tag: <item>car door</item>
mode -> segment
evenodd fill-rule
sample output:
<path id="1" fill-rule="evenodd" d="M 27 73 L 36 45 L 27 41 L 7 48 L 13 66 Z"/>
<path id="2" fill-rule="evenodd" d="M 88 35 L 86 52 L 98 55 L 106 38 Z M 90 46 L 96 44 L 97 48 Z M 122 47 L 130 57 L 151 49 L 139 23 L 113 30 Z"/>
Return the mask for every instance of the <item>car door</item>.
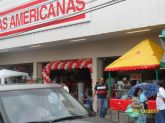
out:
<path id="1" fill-rule="evenodd" d="M 4 123 L 4 120 L 0 111 L 0 123 Z"/>
<path id="2" fill-rule="evenodd" d="M 1 92 L 0 95 L 0 123 L 11 123 L 8 119 L 7 115 L 6 114 L 3 106 L 1 96 Z"/>

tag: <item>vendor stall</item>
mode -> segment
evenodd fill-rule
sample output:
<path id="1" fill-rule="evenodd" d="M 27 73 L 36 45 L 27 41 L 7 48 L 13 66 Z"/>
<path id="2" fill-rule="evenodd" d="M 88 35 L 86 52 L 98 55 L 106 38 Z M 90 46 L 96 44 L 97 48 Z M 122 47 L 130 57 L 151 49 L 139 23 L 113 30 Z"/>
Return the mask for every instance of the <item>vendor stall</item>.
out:
<path id="1" fill-rule="evenodd" d="M 7 81 L 8 79 L 7 84 L 11 83 L 10 80 L 11 77 L 19 77 L 19 76 L 28 78 L 28 76 L 29 78 L 28 73 L 21 72 L 15 71 L 5 69 L 1 69 L 3 70 L 0 70 L 0 84 L 5 84 L 5 80 L 7 79 Z"/>
<path id="2" fill-rule="evenodd" d="M 164 51 L 161 47 L 152 41 L 148 39 L 146 39 L 136 46 L 130 50 L 125 54 L 111 64 L 106 67 L 105 70 L 109 72 L 109 79 L 111 76 L 111 72 L 116 71 L 127 71 L 146 70 L 155 70 L 155 74 L 157 82 L 159 80 L 159 76 L 158 73 L 160 66 L 160 62 L 162 58 Z M 130 102 L 130 100 L 122 99 L 112 99 L 111 97 L 110 102 L 110 109 L 115 110 L 121 111 L 125 111 L 127 107 Z M 151 101 L 148 101 L 148 108 L 153 109 L 153 107 L 155 111 L 156 105 L 155 99 Z M 110 78 L 109 80 L 111 80 Z M 122 89 L 121 90 L 122 92 Z"/>

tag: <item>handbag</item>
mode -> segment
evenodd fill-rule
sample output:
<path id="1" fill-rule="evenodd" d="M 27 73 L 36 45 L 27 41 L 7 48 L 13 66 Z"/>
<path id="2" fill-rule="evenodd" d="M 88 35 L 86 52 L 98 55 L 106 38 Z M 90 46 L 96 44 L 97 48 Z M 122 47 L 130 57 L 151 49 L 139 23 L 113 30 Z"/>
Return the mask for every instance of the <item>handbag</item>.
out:
<path id="1" fill-rule="evenodd" d="M 127 107 L 126 111 L 125 111 L 129 117 L 135 118 L 139 116 L 139 111 L 131 107 L 131 105 L 130 103 Z"/>

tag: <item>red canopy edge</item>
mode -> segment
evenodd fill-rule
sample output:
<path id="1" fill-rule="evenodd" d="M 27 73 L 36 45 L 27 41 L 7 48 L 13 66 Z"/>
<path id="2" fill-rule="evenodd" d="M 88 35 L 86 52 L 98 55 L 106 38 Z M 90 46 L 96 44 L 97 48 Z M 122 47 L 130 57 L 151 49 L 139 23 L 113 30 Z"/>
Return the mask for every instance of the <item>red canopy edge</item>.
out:
<path id="1" fill-rule="evenodd" d="M 120 67 L 110 68 L 106 68 L 103 70 L 108 71 L 126 71 L 139 70 L 153 69 L 154 69 L 159 66 L 161 65 L 156 64 L 158 65 L 154 64 L 156 65 L 151 65 L 137 66 L 132 66 Z"/>

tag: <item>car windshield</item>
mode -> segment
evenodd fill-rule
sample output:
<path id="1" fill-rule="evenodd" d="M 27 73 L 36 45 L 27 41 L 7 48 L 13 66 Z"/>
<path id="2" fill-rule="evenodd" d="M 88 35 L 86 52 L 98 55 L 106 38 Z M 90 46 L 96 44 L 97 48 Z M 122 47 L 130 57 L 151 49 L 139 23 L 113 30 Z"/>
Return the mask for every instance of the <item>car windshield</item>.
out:
<path id="1" fill-rule="evenodd" d="M 81 116 L 88 116 L 88 113 L 86 109 L 79 103 L 68 93 L 63 89 L 61 88 L 49 88 L 44 89 L 32 89 L 26 90 L 12 91 L 8 91 L 0 92 L 0 107 L 1 115 L 4 116 L 8 119 L 7 123 L 21 123 L 43 121 L 51 121 L 61 119 L 66 117 Z"/>

